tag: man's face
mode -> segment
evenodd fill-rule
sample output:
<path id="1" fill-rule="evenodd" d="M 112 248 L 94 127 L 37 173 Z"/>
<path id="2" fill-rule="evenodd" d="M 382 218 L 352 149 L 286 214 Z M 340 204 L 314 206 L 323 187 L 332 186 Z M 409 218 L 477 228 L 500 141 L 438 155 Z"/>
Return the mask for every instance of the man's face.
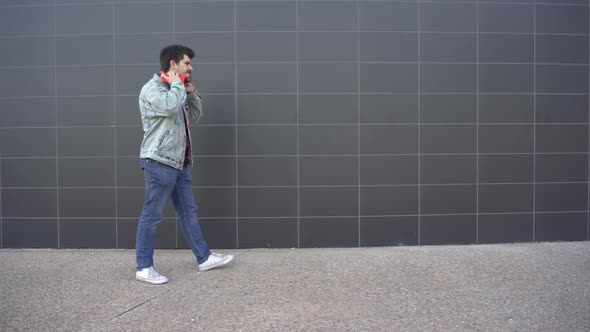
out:
<path id="1" fill-rule="evenodd" d="M 171 69 L 176 71 L 179 75 L 184 75 L 188 77 L 191 77 L 192 71 L 191 61 L 189 57 L 186 55 L 184 55 L 182 60 L 179 61 L 181 62 L 175 63 L 173 60 L 172 63 Z"/>

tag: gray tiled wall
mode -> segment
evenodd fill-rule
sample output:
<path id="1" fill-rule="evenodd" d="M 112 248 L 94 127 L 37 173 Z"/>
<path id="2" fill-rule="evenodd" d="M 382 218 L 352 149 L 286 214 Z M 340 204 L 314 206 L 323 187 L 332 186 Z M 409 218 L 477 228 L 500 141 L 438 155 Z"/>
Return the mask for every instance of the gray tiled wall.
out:
<path id="1" fill-rule="evenodd" d="M 194 191 L 198 199 L 200 220 L 212 248 L 404 245 L 579 240 L 589 240 L 589 13 L 588 0 L 270 1 L 0 0 L 0 247 L 133 247 L 137 220 L 143 200 L 143 178 L 138 166 L 138 149 L 142 134 L 136 96 L 142 86 L 158 68 L 158 49 L 170 43 L 183 43 L 195 49 L 195 81 L 203 95 L 206 117 L 191 129 L 195 143 Z M 158 234 L 158 248 L 187 247 L 175 222 L 175 212 L 170 205 Z"/>

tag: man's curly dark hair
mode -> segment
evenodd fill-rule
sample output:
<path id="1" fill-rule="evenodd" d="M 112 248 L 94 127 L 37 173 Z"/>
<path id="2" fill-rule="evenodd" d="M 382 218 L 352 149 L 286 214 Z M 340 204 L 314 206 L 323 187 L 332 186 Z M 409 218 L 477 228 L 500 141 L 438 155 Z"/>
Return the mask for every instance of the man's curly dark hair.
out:
<path id="1" fill-rule="evenodd" d="M 161 71 L 168 72 L 170 68 L 170 61 L 172 60 L 178 63 L 183 59 L 184 55 L 187 55 L 190 59 L 194 58 L 195 54 L 193 50 L 188 47 L 181 45 L 172 45 L 162 48 L 160 53 L 160 57 Z"/>

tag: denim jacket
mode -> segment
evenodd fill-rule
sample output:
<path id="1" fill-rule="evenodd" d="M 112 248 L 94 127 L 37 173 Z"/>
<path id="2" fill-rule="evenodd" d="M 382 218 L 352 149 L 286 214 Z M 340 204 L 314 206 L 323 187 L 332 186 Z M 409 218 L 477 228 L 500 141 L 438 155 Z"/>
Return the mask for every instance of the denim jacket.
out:
<path id="1" fill-rule="evenodd" d="M 143 139 L 140 150 L 140 158 L 149 158 L 180 170 L 184 167 L 185 157 L 186 135 L 183 106 L 188 105 L 188 113 L 193 123 L 197 123 L 202 113 L 201 97 L 197 91 L 187 94 L 183 83 L 177 82 L 169 86 L 162 82 L 159 74 L 154 74 L 153 78 L 144 85 L 139 96 L 139 105 L 144 133 Z"/>

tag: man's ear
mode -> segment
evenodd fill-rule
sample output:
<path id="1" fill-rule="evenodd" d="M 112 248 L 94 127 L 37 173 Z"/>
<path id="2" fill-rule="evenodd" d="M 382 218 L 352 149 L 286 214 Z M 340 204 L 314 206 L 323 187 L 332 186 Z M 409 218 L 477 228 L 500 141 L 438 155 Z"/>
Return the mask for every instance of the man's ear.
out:
<path id="1" fill-rule="evenodd" d="M 177 68 L 177 64 L 174 60 L 170 60 L 170 69 L 175 69 Z"/>

